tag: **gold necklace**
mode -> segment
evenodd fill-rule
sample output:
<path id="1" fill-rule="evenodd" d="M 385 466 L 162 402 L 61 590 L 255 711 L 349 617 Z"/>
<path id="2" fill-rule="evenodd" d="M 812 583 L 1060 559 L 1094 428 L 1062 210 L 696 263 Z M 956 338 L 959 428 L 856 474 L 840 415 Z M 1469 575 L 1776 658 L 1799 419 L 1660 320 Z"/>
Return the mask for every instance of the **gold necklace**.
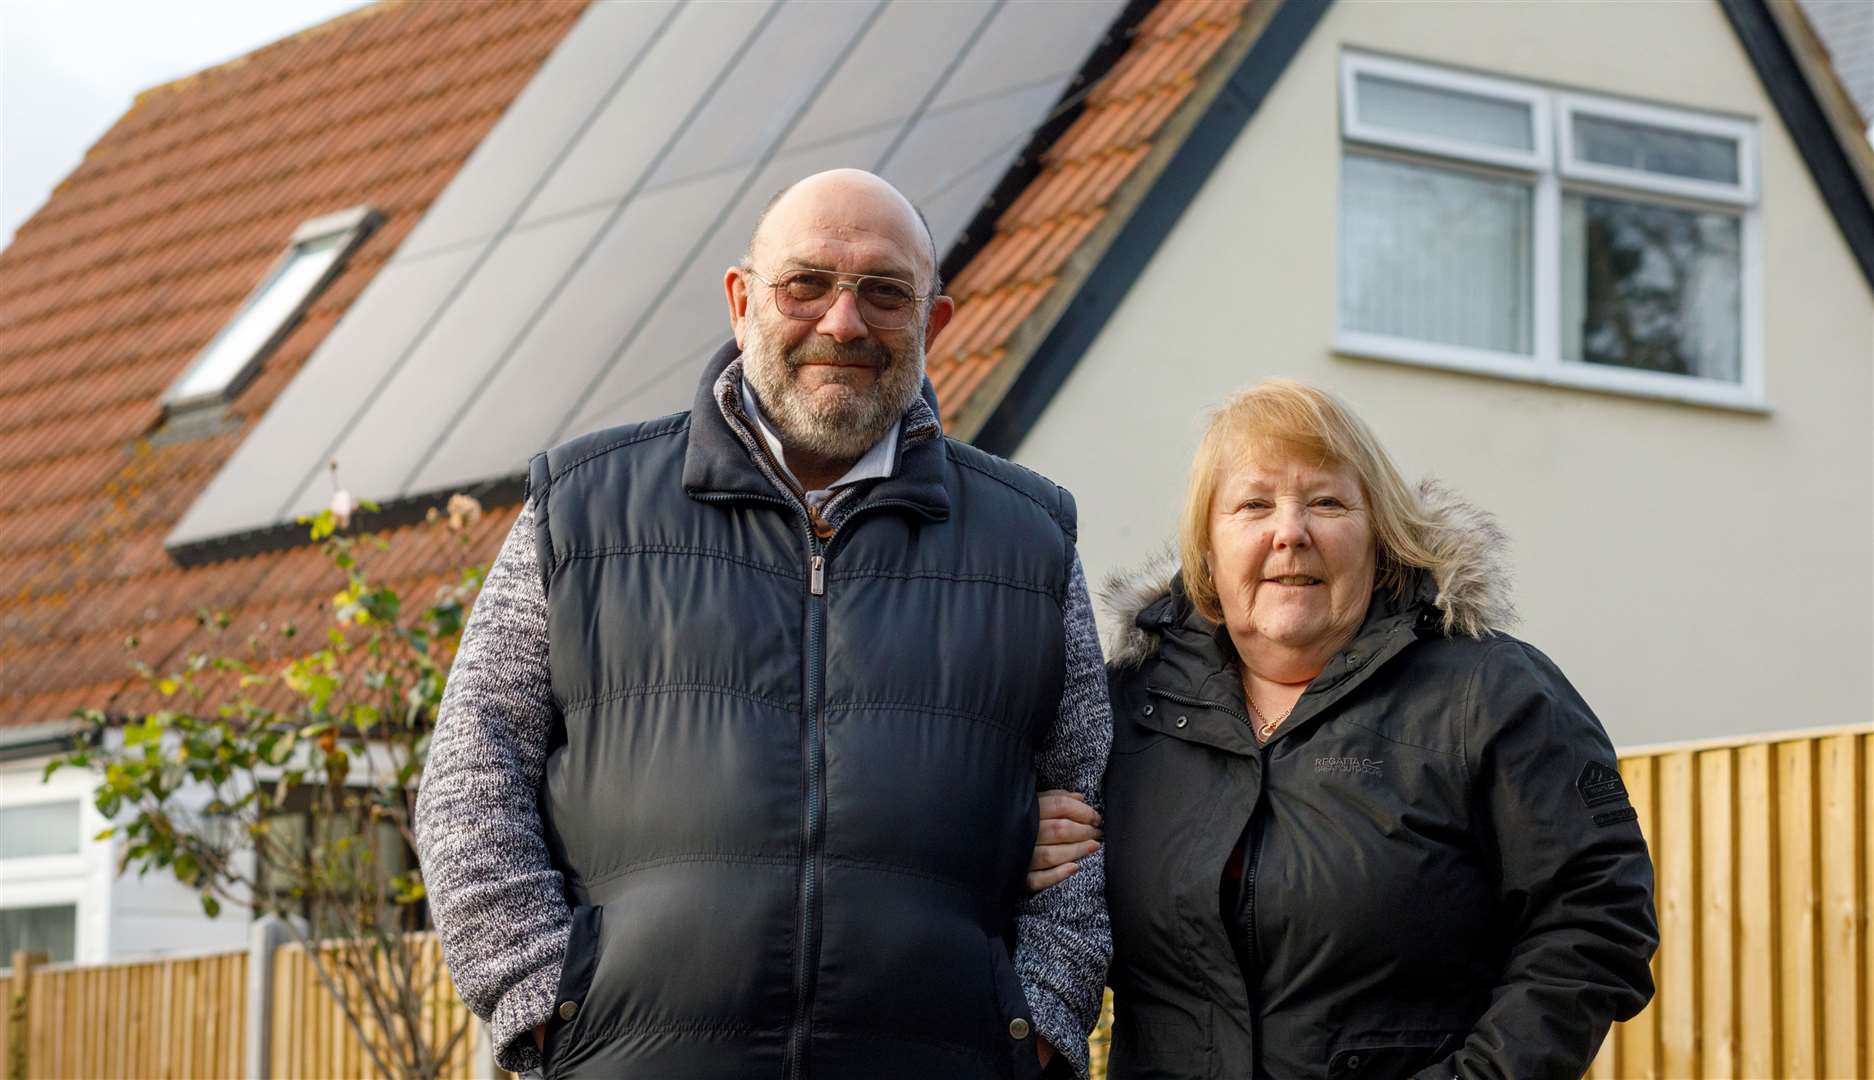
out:
<path id="1" fill-rule="evenodd" d="M 1246 692 L 1245 697 L 1251 711 L 1260 723 L 1254 728 L 1259 742 L 1266 742 L 1271 738 L 1278 727 L 1293 711 L 1293 704 L 1289 709 L 1273 719 L 1266 718 L 1253 700 L 1253 696 Z"/>

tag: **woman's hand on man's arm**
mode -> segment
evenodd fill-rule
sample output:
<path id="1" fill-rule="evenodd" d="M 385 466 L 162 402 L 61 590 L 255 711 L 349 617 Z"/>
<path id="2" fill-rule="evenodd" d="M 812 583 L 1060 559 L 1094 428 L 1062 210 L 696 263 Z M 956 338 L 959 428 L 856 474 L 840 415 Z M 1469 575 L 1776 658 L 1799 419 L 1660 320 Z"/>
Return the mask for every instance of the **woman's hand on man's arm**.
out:
<path id="1" fill-rule="evenodd" d="M 1029 894 L 1040 892 L 1070 877 L 1079 870 L 1078 861 L 1099 850 L 1102 836 L 1100 814 L 1089 805 L 1081 794 L 1060 789 L 1051 789 L 1040 793 L 1038 800 L 1040 822 L 1037 839 L 1026 878 Z"/>

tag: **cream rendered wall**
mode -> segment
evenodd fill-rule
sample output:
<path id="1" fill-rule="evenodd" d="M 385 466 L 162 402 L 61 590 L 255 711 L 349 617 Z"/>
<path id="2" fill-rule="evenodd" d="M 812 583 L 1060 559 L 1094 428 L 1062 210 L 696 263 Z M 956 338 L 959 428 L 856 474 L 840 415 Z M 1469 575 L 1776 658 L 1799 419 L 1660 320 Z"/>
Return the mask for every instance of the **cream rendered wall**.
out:
<path id="1" fill-rule="evenodd" d="M 1408 476 L 1436 474 L 1500 516 L 1513 538 L 1522 636 L 1552 655 L 1623 745 L 1874 720 L 1874 299 L 1731 28 L 1715 3 L 1347 3 L 1332 7 L 1014 456 L 1074 490 L 1081 510 L 1081 550 L 1091 580 L 1140 560 L 1169 536 L 1203 409 L 1233 389 L 1270 375 L 1303 378 L 1343 394 L 1377 430 Z M 1344 46 L 1567 87 L 1755 118 L 1761 127 L 1767 416 L 1550 387 L 1331 354 L 1336 305 L 1337 67 Z"/>

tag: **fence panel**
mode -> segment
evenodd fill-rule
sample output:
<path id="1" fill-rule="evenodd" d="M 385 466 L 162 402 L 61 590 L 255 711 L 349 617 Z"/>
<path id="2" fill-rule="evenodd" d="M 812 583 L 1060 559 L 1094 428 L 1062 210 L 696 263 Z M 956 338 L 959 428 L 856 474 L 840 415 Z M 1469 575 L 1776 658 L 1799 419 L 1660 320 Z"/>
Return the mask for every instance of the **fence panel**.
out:
<path id="1" fill-rule="evenodd" d="M 1662 945 L 1654 966 L 1659 992 L 1645 1013 L 1617 1027 L 1591 1073 L 1594 1077 L 1777 1077 L 1838 1079 L 1874 1076 L 1874 946 L 1868 933 L 1874 871 L 1874 731 L 1863 729 L 1631 753 L 1620 764 L 1655 863 Z"/>
<path id="2" fill-rule="evenodd" d="M 35 968 L 28 978 L 25 1036 L 26 1074 L 36 1080 L 100 1080 L 104 1078 L 237 1078 L 243 1073 L 246 952 L 236 952 L 98 966 L 52 965 Z"/>
<path id="3" fill-rule="evenodd" d="M 273 973 L 271 1076 L 277 1080 L 322 1080 L 339 1077 L 364 1077 L 376 1074 L 366 1045 L 357 1037 L 339 1005 L 321 981 L 305 946 L 289 944 L 277 948 Z M 471 1016 L 455 993 L 444 966 L 439 943 L 433 933 L 417 934 L 417 971 L 425 1021 L 423 1029 L 432 1047 L 440 1047 L 460 1025 L 469 1024 L 450 1052 L 444 1078 L 460 1080 L 473 1076 L 477 1033 Z M 327 945 L 327 974 L 335 984 L 348 989 L 355 984 Z M 389 1054 L 379 1025 L 367 1018 L 362 1023 L 366 1038 Z"/>

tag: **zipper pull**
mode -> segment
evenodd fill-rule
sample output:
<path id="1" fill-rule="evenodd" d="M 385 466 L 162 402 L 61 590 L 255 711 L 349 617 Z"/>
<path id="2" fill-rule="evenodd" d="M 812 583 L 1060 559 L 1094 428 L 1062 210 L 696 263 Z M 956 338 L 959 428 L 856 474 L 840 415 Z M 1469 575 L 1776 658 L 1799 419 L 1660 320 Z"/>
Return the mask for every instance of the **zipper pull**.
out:
<path id="1" fill-rule="evenodd" d="M 825 579 L 824 575 L 825 563 L 824 556 L 814 555 L 811 560 L 810 589 L 811 594 L 815 596 L 823 596 L 825 592 Z"/>

